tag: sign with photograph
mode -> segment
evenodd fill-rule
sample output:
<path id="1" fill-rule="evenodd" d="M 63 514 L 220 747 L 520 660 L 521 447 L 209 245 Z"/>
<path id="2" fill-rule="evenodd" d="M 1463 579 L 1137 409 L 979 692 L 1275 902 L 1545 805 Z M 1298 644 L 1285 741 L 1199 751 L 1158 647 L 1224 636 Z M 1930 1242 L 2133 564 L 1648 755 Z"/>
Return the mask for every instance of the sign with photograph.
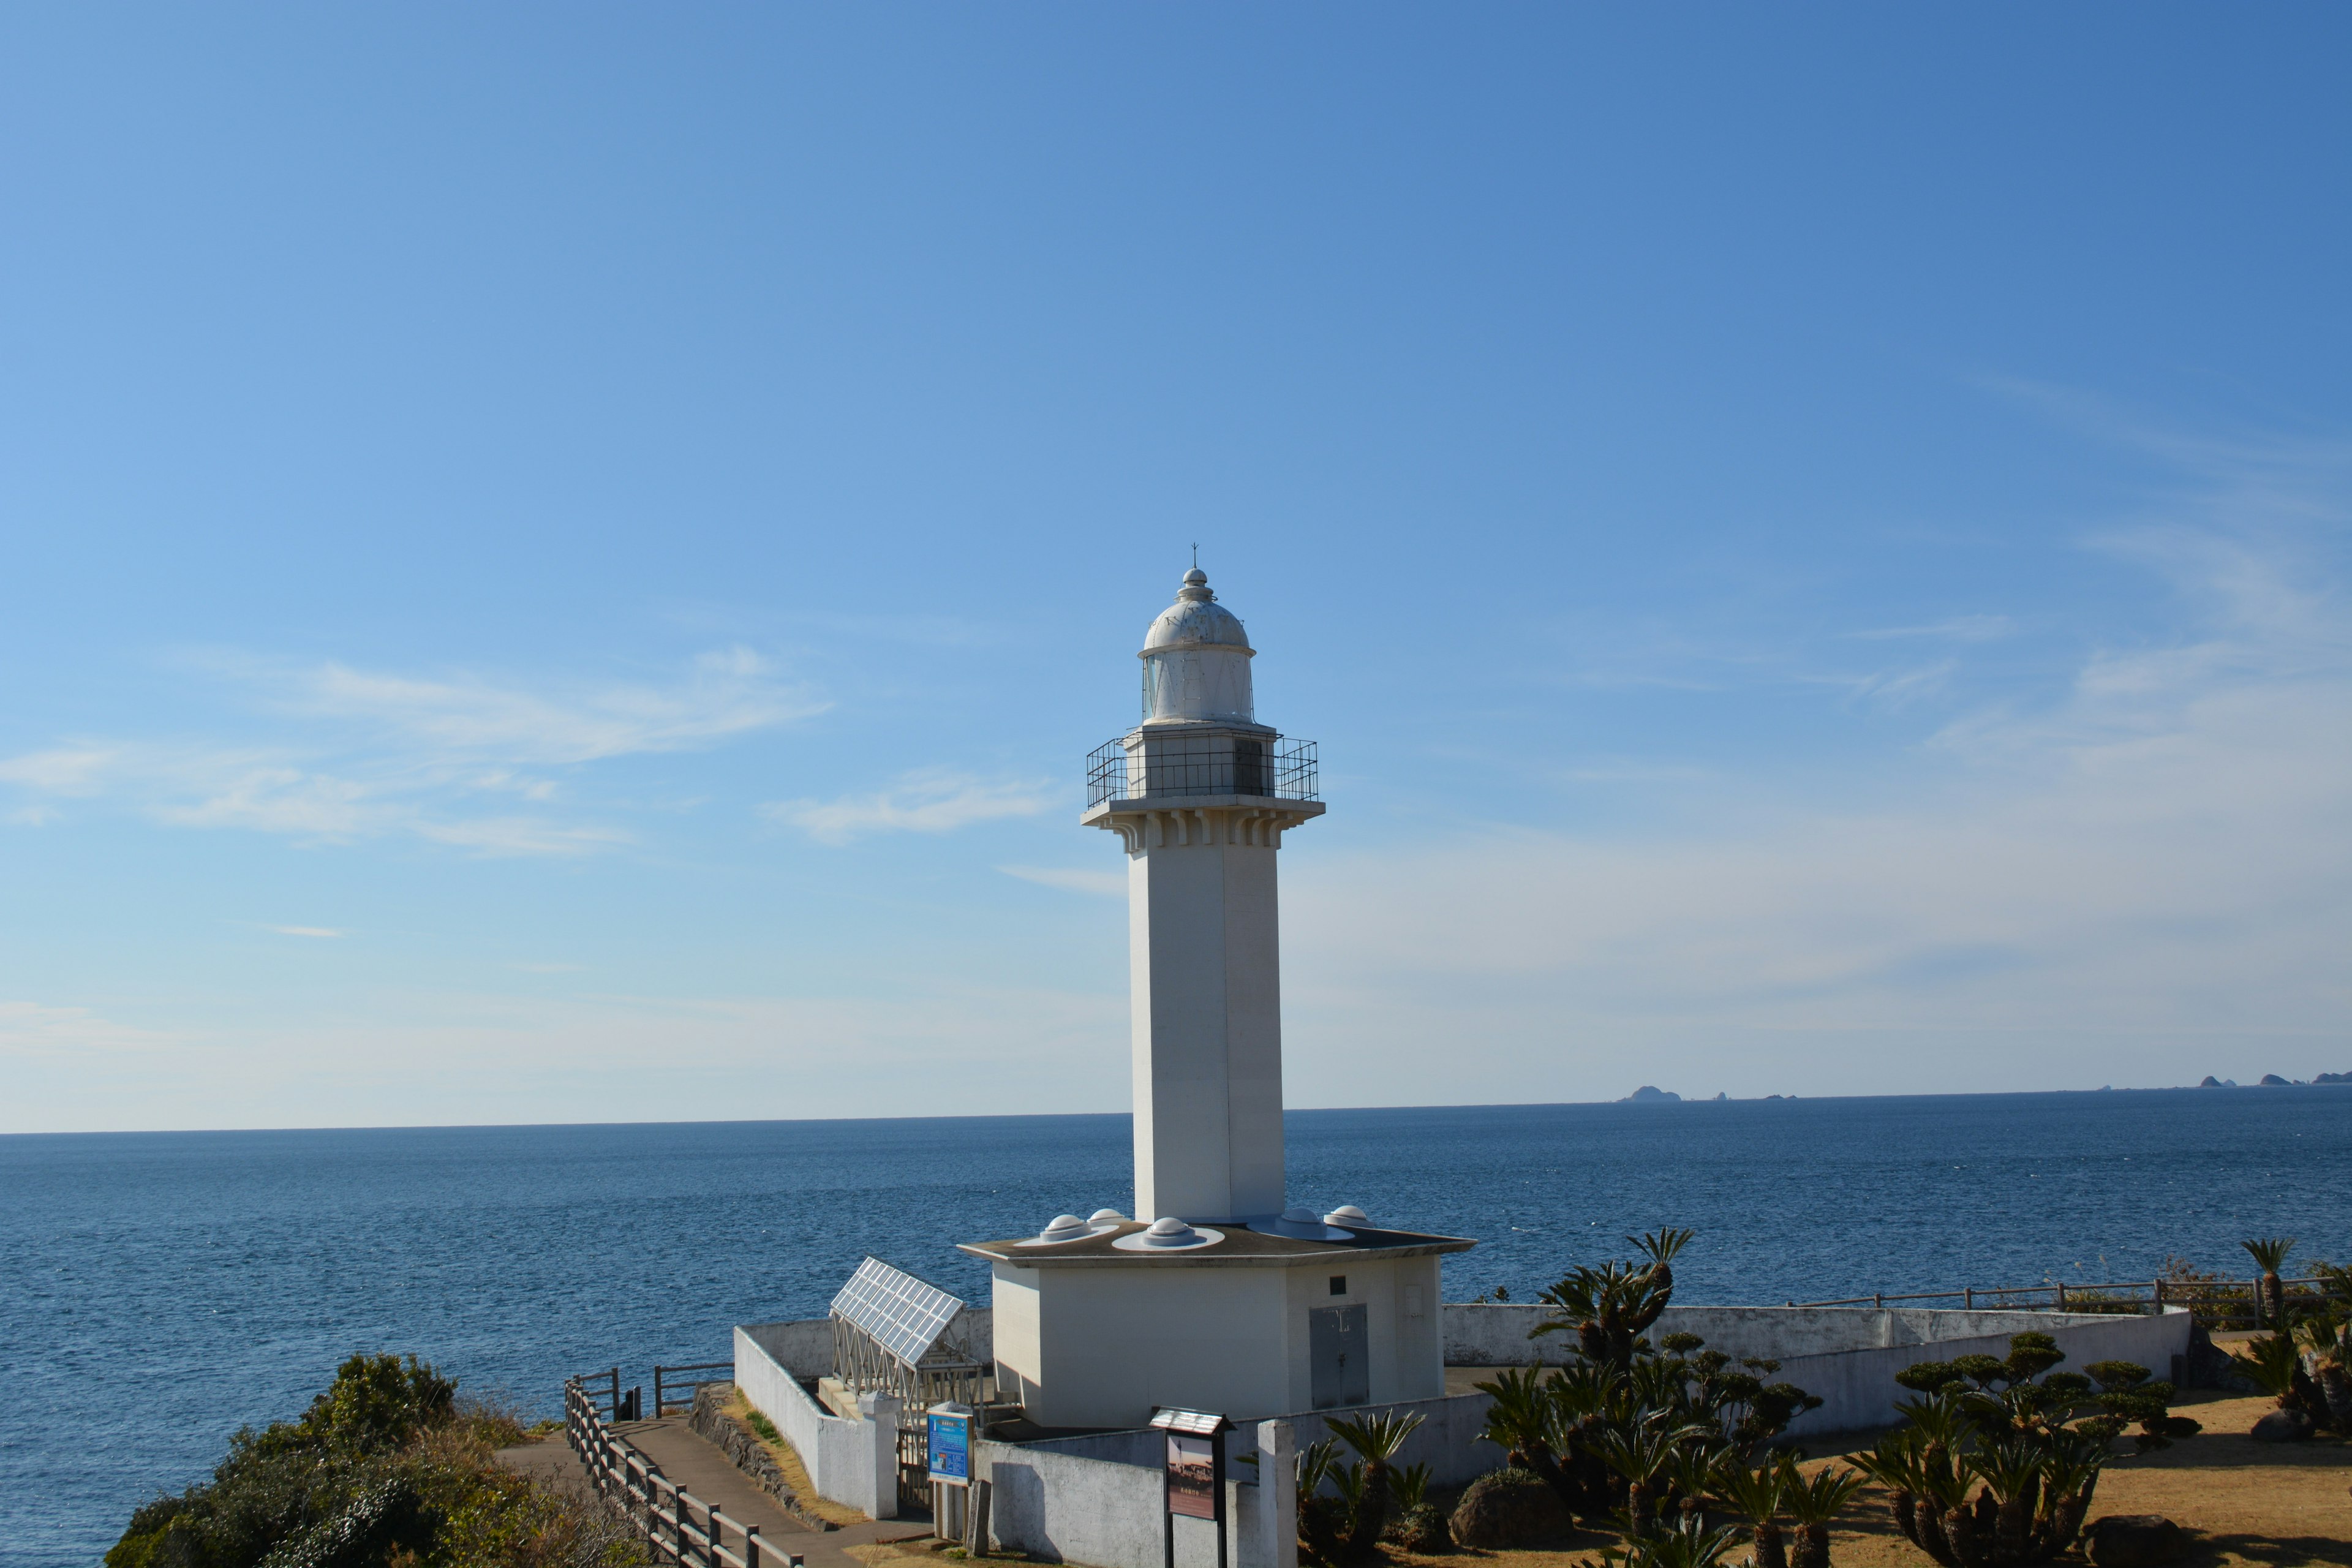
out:
<path id="1" fill-rule="evenodd" d="M 966 1407 L 950 1405 L 933 1406 L 928 1413 L 928 1474 L 931 1483 L 962 1486 L 969 1483 L 971 1413 Z"/>
<path id="2" fill-rule="evenodd" d="M 1167 1436 L 1167 1507 L 1170 1513 L 1213 1521 L 1221 1518 L 1216 1484 L 1215 1437 L 1170 1432 Z"/>

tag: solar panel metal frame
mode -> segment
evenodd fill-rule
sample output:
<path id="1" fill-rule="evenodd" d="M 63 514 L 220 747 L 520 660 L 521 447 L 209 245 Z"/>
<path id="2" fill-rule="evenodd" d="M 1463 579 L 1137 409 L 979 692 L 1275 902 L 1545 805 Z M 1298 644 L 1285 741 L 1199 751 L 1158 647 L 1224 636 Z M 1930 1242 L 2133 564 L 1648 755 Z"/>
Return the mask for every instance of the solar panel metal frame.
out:
<path id="1" fill-rule="evenodd" d="M 834 1299 L 828 1312 L 868 1335 L 889 1354 L 909 1367 L 920 1364 L 967 1303 L 913 1276 L 868 1255 Z"/>

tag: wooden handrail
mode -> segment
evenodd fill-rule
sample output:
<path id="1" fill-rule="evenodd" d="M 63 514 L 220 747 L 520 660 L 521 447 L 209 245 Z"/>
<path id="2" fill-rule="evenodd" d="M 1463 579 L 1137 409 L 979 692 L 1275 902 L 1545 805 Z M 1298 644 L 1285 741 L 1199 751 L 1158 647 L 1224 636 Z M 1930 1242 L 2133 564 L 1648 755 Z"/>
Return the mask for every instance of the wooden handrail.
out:
<path id="1" fill-rule="evenodd" d="M 683 1568 L 803 1568 L 801 1556 L 770 1550 L 757 1525 L 744 1525 L 725 1515 L 718 1505 L 705 1503 L 662 1474 L 657 1465 L 625 1439 L 613 1433 L 577 1377 L 567 1381 L 565 1392 L 566 1440 L 580 1458 L 597 1493 L 614 1501 L 660 1557 Z M 738 1550 L 725 1544 L 730 1528 L 737 1537 Z"/>

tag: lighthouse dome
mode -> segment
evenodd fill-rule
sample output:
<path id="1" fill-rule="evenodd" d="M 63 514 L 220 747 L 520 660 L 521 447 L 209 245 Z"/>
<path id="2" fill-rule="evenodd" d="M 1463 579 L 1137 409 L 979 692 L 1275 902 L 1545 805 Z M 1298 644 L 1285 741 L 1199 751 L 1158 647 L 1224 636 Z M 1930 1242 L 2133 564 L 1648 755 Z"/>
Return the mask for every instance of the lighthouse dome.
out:
<path id="1" fill-rule="evenodd" d="M 1234 647 L 1249 652 L 1246 634 L 1239 618 L 1216 601 L 1203 573 L 1197 566 L 1186 574 L 1175 603 L 1156 618 L 1147 635 L 1145 652 L 1187 646 L 1211 646 Z"/>
<path id="2" fill-rule="evenodd" d="M 1240 619 L 1215 600 L 1203 573 L 1196 566 L 1186 574 L 1175 602 L 1153 622 L 1139 657 L 1143 663 L 1142 715 L 1144 723 L 1198 722 L 1254 723 L 1254 703 L 1249 661 L 1254 656 Z"/>

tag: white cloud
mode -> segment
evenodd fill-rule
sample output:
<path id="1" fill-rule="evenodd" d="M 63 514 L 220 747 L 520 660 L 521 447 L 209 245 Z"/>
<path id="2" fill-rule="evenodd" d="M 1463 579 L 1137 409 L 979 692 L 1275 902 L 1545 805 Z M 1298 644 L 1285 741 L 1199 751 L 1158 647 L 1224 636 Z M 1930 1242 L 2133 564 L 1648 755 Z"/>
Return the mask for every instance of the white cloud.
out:
<path id="1" fill-rule="evenodd" d="M 667 687 L 620 684 L 559 693 L 530 690 L 467 678 L 435 680 L 358 670 L 336 662 L 296 669 L 245 665 L 245 673 L 285 710 L 303 716 L 381 725 L 446 754 L 482 755 L 520 764 L 573 763 L 629 754 L 688 749 L 814 715 L 826 706 L 803 689 L 777 680 L 769 663 L 749 649 L 736 647 L 703 655 L 687 681 Z"/>
<path id="2" fill-rule="evenodd" d="M 23 1001 L 0 1000 L 0 1059 L 13 1058 L 18 1061 L 78 1060 L 153 1051 L 172 1044 L 173 1037 L 118 1023 L 84 1007 L 47 1005 Z M 36 1108 L 25 1105 L 20 1110 L 28 1112 Z"/>
<path id="3" fill-rule="evenodd" d="M 341 929 L 295 925 L 274 925 L 268 928 L 275 933 L 302 938 L 321 939 L 341 939 L 350 933 Z"/>
<path id="4" fill-rule="evenodd" d="M 1857 640 L 1919 639 L 1977 642 L 1994 640 L 2012 635 L 2016 628 L 2011 617 L 1997 613 L 1958 616 L 1933 624 L 1859 630 L 1843 634 L 1848 638 Z"/>
<path id="5" fill-rule="evenodd" d="M 867 795 L 845 795 L 831 801 L 800 800 L 771 803 L 761 807 L 771 818 L 800 827 L 823 843 L 840 845 L 872 833 L 902 831 L 944 833 L 985 821 L 1037 815 L 1050 808 L 1059 794 L 1049 782 L 1035 780 L 987 780 L 954 772 L 934 771 L 907 775 L 889 790 Z"/>
<path id="6" fill-rule="evenodd" d="M 546 770 L 574 769 L 627 754 L 667 752 L 709 745 L 808 716 L 824 705 L 747 649 L 732 648 L 704 655 L 683 678 L 664 687 L 636 682 L 543 691 L 464 676 L 433 679 L 358 670 L 336 662 L 301 668 L 216 657 L 201 667 L 263 697 L 268 711 L 298 721 L 293 732 L 268 744 L 74 742 L 0 761 L 0 780 L 37 797 L 118 797 L 170 826 L 245 829 L 326 845 L 401 833 L 487 855 L 575 856 L 631 841 L 625 829 L 556 813 L 567 792 Z M 10 819 L 37 826 L 50 810 L 38 799 L 14 810 Z M 480 812 L 484 795 L 533 809 Z"/>
<path id="7" fill-rule="evenodd" d="M 116 749 L 93 745 L 77 745 L 53 749 L 0 761 L 0 782 L 13 783 L 41 793 L 64 795 L 88 795 L 98 792 L 109 769 L 119 758 Z"/>
<path id="8" fill-rule="evenodd" d="M 1286 879 L 1285 939 L 1294 1078 L 1326 1102 L 1347 1102 L 1349 1080 L 1375 1080 L 1395 1100 L 1593 1098 L 1650 1081 L 1691 1090 L 1856 1092 L 2194 1082 L 2200 1077 L 2352 1069 L 2352 618 L 2337 529 L 2279 530 L 2278 516 L 2346 520 L 2339 477 L 2314 470 L 2293 499 L 2272 461 L 2265 487 L 2224 483 L 2178 515 L 2099 534 L 2093 546 L 2150 566 L 2194 617 L 2172 640 L 2094 650 L 2061 697 L 2039 709 L 1991 708 L 1958 717 L 1878 783 L 1850 777 L 1840 810 L 1746 776 L 1687 795 L 1689 815 L 1644 837 L 1465 832 L 1414 851 L 1342 856 Z M 2235 499 L 2254 489 L 2270 510 L 2246 526 Z"/>
<path id="9" fill-rule="evenodd" d="M 1110 869 L 1044 868 L 1004 864 L 996 868 L 1001 873 L 1049 888 L 1102 897 L 1125 898 L 1129 890 L 1128 876 L 1122 871 Z"/>

